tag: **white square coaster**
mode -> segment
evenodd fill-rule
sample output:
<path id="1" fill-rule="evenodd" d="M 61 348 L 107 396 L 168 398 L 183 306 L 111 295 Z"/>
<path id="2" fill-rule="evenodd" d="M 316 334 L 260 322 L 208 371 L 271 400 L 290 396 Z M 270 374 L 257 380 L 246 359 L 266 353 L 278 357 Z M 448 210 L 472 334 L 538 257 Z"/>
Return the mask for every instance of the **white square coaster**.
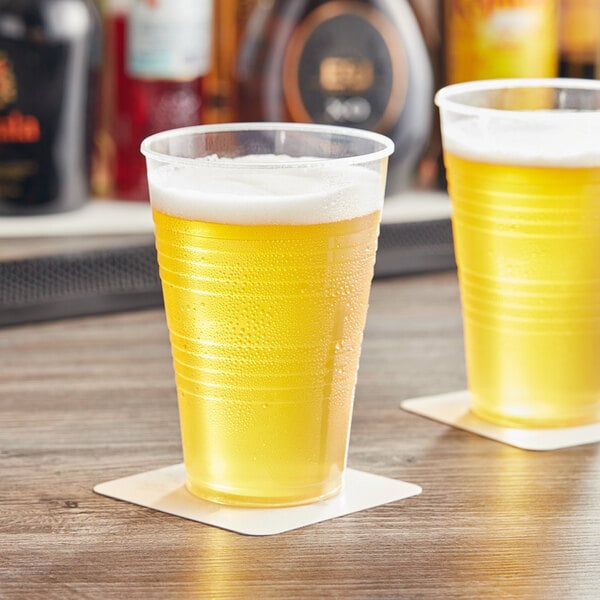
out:
<path id="1" fill-rule="evenodd" d="M 587 425 L 561 428 L 547 428 L 525 429 L 502 427 L 485 421 L 470 412 L 470 395 L 468 391 L 464 390 L 433 396 L 417 398 L 404 401 L 401 405 L 404 410 L 522 449 L 539 451 L 559 449 L 593 443 L 600 441 L 600 423 Z"/>
<path id="2" fill-rule="evenodd" d="M 422 489 L 417 485 L 351 469 L 346 470 L 343 489 L 336 497 L 316 503 L 302 506 L 278 508 L 254 508 L 230 507 L 202 500 L 192 495 L 184 486 L 185 474 L 183 463 L 95 485 L 94 491 L 99 494 L 243 534 L 260 536 L 277 534 L 420 494 Z"/>

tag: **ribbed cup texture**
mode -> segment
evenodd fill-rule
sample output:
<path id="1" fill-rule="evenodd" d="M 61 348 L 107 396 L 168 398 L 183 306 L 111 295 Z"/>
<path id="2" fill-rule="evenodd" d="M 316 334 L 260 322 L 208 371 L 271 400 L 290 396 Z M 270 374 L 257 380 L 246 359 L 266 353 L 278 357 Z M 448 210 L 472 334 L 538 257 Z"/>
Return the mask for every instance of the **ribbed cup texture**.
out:
<path id="1" fill-rule="evenodd" d="M 600 168 L 574 168 L 512 167 L 471 162 L 447 155 L 446 161 L 453 207 L 453 227 L 462 298 L 469 385 L 474 397 L 473 410 L 482 416 L 506 425 L 531 426 L 566 426 L 600 420 Z"/>
<path id="2" fill-rule="evenodd" d="M 378 214 L 338 223 L 296 226 L 264 225 L 260 226 L 226 225 L 178 219 L 155 211 L 156 241 L 179 399 L 183 445 L 189 489 L 210 500 L 246 505 L 281 505 L 307 502 L 333 494 L 339 489 L 345 460 L 355 382 L 372 275 L 379 218 Z"/>

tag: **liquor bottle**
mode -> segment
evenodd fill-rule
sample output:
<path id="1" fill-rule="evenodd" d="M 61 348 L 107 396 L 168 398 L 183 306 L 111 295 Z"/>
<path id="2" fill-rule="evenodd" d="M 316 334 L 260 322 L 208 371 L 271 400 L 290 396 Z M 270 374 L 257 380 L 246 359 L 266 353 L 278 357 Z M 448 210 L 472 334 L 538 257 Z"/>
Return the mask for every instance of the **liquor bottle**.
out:
<path id="1" fill-rule="evenodd" d="M 148 192 L 144 159 L 139 150 L 141 142 L 145 137 L 159 131 L 198 124 L 202 121 L 202 77 L 209 70 L 212 14 L 212 0 L 110 0 L 105 21 L 105 38 L 109 48 L 107 53 L 105 86 L 113 92 L 107 134 L 111 142 L 111 160 L 114 176 L 111 194 L 121 199 L 148 200 Z"/>
<path id="2" fill-rule="evenodd" d="M 557 75 L 558 61 L 558 9 L 557 0 L 488 0 L 484 2 L 477 0 L 444 0 L 445 67 L 446 83 L 454 83 L 471 80 L 519 77 L 552 77 Z"/>
<path id="3" fill-rule="evenodd" d="M 88 199 L 89 165 L 93 121 L 94 79 L 100 56 L 100 24 L 94 5 L 87 0 L 0 0 L 0 214 L 22 215 L 61 212 L 81 206 Z"/>
<path id="4" fill-rule="evenodd" d="M 220 123 L 238 121 L 238 110 L 235 72 L 238 48 L 249 17 L 258 0 L 220 0 L 214 4 L 213 19 L 212 53 L 211 68 L 204 78 L 203 83 L 203 123 Z"/>
<path id="5" fill-rule="evenodd" d="M 434 89 L 437 90 L 444 86 L 445 82 L 444 68 L 445 60 L 444 54 L 443 15 L 443 0 L 411 0 L 411 6 L 420 25 L 428 52 L 433 72 Z M 436 109 L 434 109 L 435 114 L 428 143 L 419 163 L 414 183 L 415 188 L 425 190 L 445 190 L 446 184 L 442 156 L 440 121 Z"/>
<path id="6" fill-rule="evenodd" d="M 388 135 L 395 141 L 396 149 L 390 164 L 388 190 L 399 190 L 408 185 L 415 165 L 428 139 L 432 116 L 432 77 L 431 66 L 419 26 L 408 3 L 404 0 L 272 0 L 258 3 L 250 18 L 239 49 L 237 75 L 241 120 L 316 122 L 369 129 Z"/>
<path id="7" fill-rule="evenodd" d="M 558 63 L 558 17 L 557 0 L 485 0 L 440 0 L 439 11 L 440 51 L 437 58 L 438 67 L 436 87 L 471 80 L 522 77 L 553 77 L 557 75 Z M 426 179 L 436 187 L 445 189 L 446 185 L 438 120 L 438 129 L 433 137 L 428 158 L 422 165 L 427 171 Z"/>
<path id="8" fill-rule="evenodd" d="M 600 75 L 600 0 L 561 0 L 560 11 L 559 45 L 560 49 L 559 76 L 564 77 L 572 77 L 598 79 Z"/>

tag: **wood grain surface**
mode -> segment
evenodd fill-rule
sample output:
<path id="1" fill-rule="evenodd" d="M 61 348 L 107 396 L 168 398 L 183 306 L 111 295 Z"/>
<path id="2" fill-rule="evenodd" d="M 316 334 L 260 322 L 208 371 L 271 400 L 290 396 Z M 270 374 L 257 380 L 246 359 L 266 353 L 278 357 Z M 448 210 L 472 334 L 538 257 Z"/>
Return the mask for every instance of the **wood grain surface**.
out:
<path id="1" fill-rule="evenodd" d="M 591 445 L 541 454 L 519 450 L 403 412 L 399 405 L 403 399 L 464 388 L 465 382 L 459 300 L 455 272 L 376 281 L 373 287 L 358 384 L 349 457 L 349 466 L 420 484 L 424 491 L 420 496 L 276 536 L 260 538 L 246 537 L 93 494 L 94 484 L 181 461 L 176 402 L 164 314 L 155 310 L 0 329 L 0 600 L 257 598 L 540 599 L 596 599 L 600 597 L 600 445 Z"/>

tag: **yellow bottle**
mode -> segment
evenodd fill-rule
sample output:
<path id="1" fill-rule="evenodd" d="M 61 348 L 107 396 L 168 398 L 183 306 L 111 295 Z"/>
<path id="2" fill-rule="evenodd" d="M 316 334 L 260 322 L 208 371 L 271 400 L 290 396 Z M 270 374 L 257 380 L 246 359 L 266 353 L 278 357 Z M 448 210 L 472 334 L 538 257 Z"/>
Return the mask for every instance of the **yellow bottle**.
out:
<path id="1" fill-rule="evenodd" d="M 471 80 L 516 77 L 553 77 L 557 75 L 558 63 L 558 8 L 556 0 L 444 0 L 446 79 L 448 84 Z"/>

